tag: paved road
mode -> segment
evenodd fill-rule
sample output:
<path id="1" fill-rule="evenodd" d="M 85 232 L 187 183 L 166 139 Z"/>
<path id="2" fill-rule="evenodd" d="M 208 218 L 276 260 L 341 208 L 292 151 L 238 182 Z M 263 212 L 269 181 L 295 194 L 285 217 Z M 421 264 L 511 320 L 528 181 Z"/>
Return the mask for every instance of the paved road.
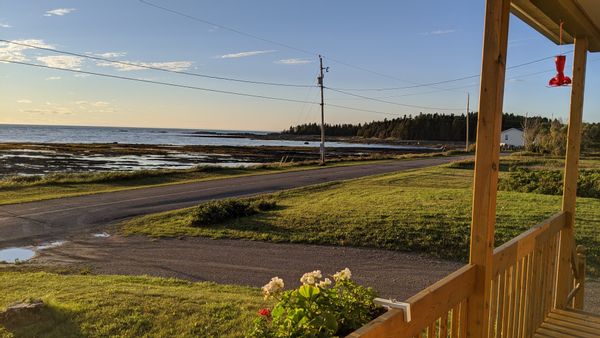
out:
<path id="1" fill-rule="evenodd" d="M 321 183 L 437 165 L 467 157 L 453 157 L 384 162 L 373 164 L 336 167 L 233 178 L 130 190 L 26 203 L 0 206 L 0 248 L 17 245 L 28 245 L 51 240 L 68 238 L 71 236 L 98 230 L 110 224 L 130 217 L 192 206 L 202 201 L 232 197 L 254 195 Z"/>

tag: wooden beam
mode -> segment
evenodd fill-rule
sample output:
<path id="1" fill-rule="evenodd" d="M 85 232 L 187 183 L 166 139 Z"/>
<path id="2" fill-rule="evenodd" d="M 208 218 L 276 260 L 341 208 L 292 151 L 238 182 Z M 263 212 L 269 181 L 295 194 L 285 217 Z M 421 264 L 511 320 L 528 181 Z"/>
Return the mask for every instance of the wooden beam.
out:
<path id="1" fill-rule="evenodd" d="M 481 77 L 476 147 L 472 213 L 470 256 L 470 263 L 477 266 L 477 275 L 474 293 L 468 301 L 468 337 L 479 338 L 486 336 L 488 331 L 490 306 L 489 302 L 490 286 L 492 278 L 492 271 L 495 223 L 500 140 L 508 34 L 510 5 L 510 0 L 487 0 L 484 27 Z"/>
<path id="2" fill-rule="evenodd" d="M 561 236 L 559 254 L 559 262 L 557 284 L 557 294 L 555 304 L 556 308 L 564 308 L 567 304 L 567 297 L 570 291 L 572 284 L 572 277 L 571 258 L 574 247 L 574 230 L 576 203 L 576 197 L 577 187 L 582 127 L 582 120 L 584 97 L 586 64 L 588 44 L 587 38 L 583 37 L 575 38 L 575 46 L 573 66 L 573 79 L 571 91 L 571 100 L 567 140 L 567 144 L 563 188 L 562 210 L 566 215 L 566 223 L 565 227 L 561 232 Z"/>

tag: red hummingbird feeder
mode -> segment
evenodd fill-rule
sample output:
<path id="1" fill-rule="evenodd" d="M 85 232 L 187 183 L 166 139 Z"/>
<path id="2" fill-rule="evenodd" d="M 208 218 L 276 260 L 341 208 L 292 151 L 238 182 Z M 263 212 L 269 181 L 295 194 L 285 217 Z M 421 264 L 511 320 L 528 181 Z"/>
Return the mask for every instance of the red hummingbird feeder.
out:
<path id="1" fill-rule="evenodd" d="M 572 82 L 570 77 L 564 75 L 564 70 L 566 59 L 566 55 L 557 55 L 555 58 L 556 69 L 557 73 L 555 77 L 551 78 L 549 81 L 549 86 L 555 87 L 568 85 Z"/>
<path id="2" fill-rule="evenodd" d="M 549 86 L 553 87 L 564 86 L 570 85 L 572 81 L 570 77 L 564 75 L 564 71 L 566 60 L 566 56 L 562 54 L 555 57 L 555 64 L 557 73 L 555 77 L 551 78 L 549 81 Z M 561 21 L 560 25 L 559 42 L 559 46 L 562 45 L 562 40 L 563 22 Z"/>

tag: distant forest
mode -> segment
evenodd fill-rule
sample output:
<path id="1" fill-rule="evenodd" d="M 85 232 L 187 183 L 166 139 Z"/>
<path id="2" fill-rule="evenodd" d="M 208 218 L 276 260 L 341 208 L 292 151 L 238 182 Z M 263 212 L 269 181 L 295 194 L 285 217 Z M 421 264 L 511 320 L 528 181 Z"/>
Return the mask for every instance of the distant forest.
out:
<path id="1" fill-rule="evenodd" d="M 326 124 L 325 133 L 329 136 L 339 136 L 373 138 L 385 139 L 390 138 L 400 140 L 459 141 L 465 140 L 466 130 L 466 119 L 465 114 L 460 115 L 434 114 L 421 114 L 414 116 L 404 116 L 399 118 L 387 119 L 360 124 Z M 283 132 L 284 134 L 301 135 L 320 135 L 320 125 L 316 123 L 311 123 L 291 127 Z M 502 130 L 513 128 L 523 128 L 526 116 L 504 113 L 502 121 Z M 472 112 L 469 116 L 469 139 L 474 141 L 476 136 L 477 114 Z M 550 119 L 538 116 L 527 118 L 527 123 L 534 125 L 546 125 L 550 124 Z"/>

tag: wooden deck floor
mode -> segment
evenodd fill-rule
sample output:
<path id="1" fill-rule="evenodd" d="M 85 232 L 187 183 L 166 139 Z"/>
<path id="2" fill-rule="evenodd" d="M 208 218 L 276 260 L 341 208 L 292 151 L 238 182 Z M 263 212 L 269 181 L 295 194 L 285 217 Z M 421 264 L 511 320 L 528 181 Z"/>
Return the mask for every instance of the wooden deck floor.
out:
<path id="1" fill-rule="evenodd" d="M 541 326 L 536 332 L 534 337 L 539 338 L 596 338 L 600 338 L 600 316 L 586 312 L 577 310 L 553 310 L 548 316 Z"/>

